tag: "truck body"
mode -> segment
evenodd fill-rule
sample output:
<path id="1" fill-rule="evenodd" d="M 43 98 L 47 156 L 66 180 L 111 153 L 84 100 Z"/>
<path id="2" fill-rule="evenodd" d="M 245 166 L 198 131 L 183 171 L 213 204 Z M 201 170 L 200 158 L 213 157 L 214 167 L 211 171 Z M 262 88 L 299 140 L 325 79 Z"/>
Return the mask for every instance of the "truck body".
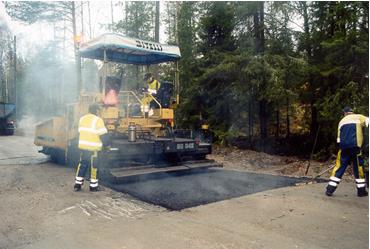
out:
<path id="1" fill-rule="evenodd" d="M 16 108 L 15 104 L 11 103 L 8 103 L 0 102 L 0 134 L 5 135 L 12 135 L 14 134 L 15 126 L 15 117 L 14 119 L 15 113 L 15 108 Z"/>

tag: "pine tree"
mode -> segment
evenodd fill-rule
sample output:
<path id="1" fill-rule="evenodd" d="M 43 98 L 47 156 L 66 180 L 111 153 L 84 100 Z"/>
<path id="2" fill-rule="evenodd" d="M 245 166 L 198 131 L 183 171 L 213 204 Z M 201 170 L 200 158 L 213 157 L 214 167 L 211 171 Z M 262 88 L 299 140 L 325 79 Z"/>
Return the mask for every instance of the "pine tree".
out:
<path id="1" fill-rule="evenodd" d="M 134 2 L 125 2 L 125 7 L 124 9 L 125 17 L 123 20 L 119 20 L 115 25 L 114 30 L 117 32 L 121 33 L 130 37 L 134 37 L 146 40 L 154 40 L 154 22 L 153 22 L 155 14 L 155 2 L 138 2 L 132 1 Z"/>
<path id="2" fill-rule="evenodd" d="M 198 51 L 202 57 L 199 60 L 199 75 L 196 80 L 198 85 L 200 105 L 200 112 L 203 118 L 208 118 L 210 125 L 214 127 L 216 134 L 220 137 L 224 137 L 227 133 L 233 123 L 233 109 L 235 98 L 232 85 L 236 80 L 238 75 L 237 66 L 233 57 L 233 53 L 236 49 L 236 44 L 233 32 L 235 26 L 234 5 L 228 2 L 204 2 L 205 12 L 204 16 L 200 19 L 199 32 L 200 42 L 198 46 Z"/>

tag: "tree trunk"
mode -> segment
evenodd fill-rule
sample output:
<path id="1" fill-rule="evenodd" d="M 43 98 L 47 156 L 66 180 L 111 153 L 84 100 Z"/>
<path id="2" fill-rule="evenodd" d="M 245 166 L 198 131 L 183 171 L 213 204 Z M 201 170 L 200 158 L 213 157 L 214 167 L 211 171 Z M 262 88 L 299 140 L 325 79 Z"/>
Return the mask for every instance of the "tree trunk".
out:
<path id="1" fill-rule="evenodd" d="M 336 30 L 336 23 L 334 17 L 334 13 L 337 3 L 333 2 L 329 2 L 329 15 L 328 15 L 330 19 L 329 31 L 330 37 L 333 37 Z"/>
<path id="2" fill-rule="evenodd" d="M 92 36 L 92 32 L 91 17 L 90 4 L 89 0 L 87 3 L 88 9 L 89 26 L 89 37 L 91 40 Z"/>
<path id="3" fill-rule="evenodd" d="M 156 5 L 155 20 L 155 41 L 158 42 L 160 41 L 159 31 L 160 25 L 160 2 L 158 1 L 156 1 Z"/>
<path id="4" fill-rule="evenodd" d="M 179 44 L 178 33 L 178 23 L 179 19 L 180 3 L 178 2 L 175 3 L 176 9 L 174 17 L 174 35 L 173 33 L 175 43 L 178 44 Z M 192 27 L 192 24 L 190 19 L 189 26 Z"/>
<path id="5" fill-rule="evenodd" d="M 260 134 L 262 139 L 266 139 L 268 135 L 267 128 L 268 130 L 268 126 L 267 122 L 268 118 L 267 107 L 267 100 L 263 97 L 259 102 L 260 127 Z M 259 16 L 259 23 L 258 27 L 259 39 L 258 45 L 259 44 L 258 48 L 260 53 L 264 55 L 265 44 L 264 29 L 264 2 L 259 2 L 259 10 L 258 8 Z M 261 89 L 262 93 L 265 89 L 266 87 L 266 82 L 265 73 L 263 72 L 262 82 Z"/>
<path id="6" fill-rule="evenodd" d="M 77 46 L 76 39 L 75 39 L 77 34 L 76 27 L 76 20 L 75 7 L 75 3 L 73 0 L 71 3 L 72 19 L 72 23 L 74 44 L 74 52 L 76 57 L 77 53 Z"/>
<path id="7" fill-rule="evenodd" d="M 307 55 L 308 63 L 309 66 L 313 65 L 312 64 L 312 48 L 310 39 L 309 20 L 308 10 L 306 2 L 300 2 L 301 5 L 303 10 L 304 29 L 305 37 L 305 47 Z M 311 137 L 315 135 L 318 126 L 317 119 L 317 110 L 315 106 L 314 107 L 315 101 L 315 90 L 313 84 L 313 76 L 311 72 L 309 72 L 308 75 L 308 80 L 310 88 L 311 94 L 310 108 L 311 110 L 311 116 L 310 133 Z"/>
<path id="8" fill-rule="evenodd" d="M 265 30 L 264 23 L 264 3 L 262 0 L 259 5 L 260 23 L 260 29 L 259 27 L 260 33 L 260 45 L 261 53 L 264 53 L 265 47 L 265 43 L 264 28 Z"/>
<path id="9" fill-rule="evenodd" d="M 318 128 L 318 124 L 317 115 L 318 117 L 317 109 L 314 105 L 314 101 L 312 101 L 311 104 L 311 120 L 310 135 L 311 137 L 315 136 L 316 132 Z"/>
<path id="10" fill-rule="evenodd" d="M 301 5 L 303 10 L 304 31 L 305 37 L 305 47 L 307 55 L 308 61 L 310 64 L 311 54 L 311 49 L 310 38 L 309 23 L 308 10 L 306 2 L 302 1 L 304 2 L 300 2 Z"/>
<path id="11" fill-rule="evenodd" d="M 140 84 L 141 80 L 139 80 L 139 66 L 135 65 L 135 80 L 136 78 L 135 82 L 137 82 L 136 85 L 137 83 L 137 88 L 138 90 L 141 86 L 141 82 Z"/>
<path id="12" fill-rule="evenodd" d="M 290 103 L 289 98 L 287 95 L 286 102 L 286 136 L 287 138 L 290 137 L 290 120 L 289 109 Z"/>
<path id="13" fill-rule="evenodd" d="M 114 24 L 114 20 L 113 7 L 113 2 L 112 1 L 110 2 L 111 8 L 111 24 L 113 25 Z"/>
<path id="14" fill-rule="evenodd" d="M 2 62 L 1 60 L 0 65 L 0 92 L 1 90 L 0 102 L 6 102 L 5 100 L 5 96 L 4 91 L 5 87 L 4 83 L 5 85 L 4 77 L 5 79 L 5 70 Z M 4 50 L 2 46 L 0 46 L 0 59 L 2 60 L 3 58 L 3 56 Z"/>
<path id="15" fill-rule="evenodd" d="M 275 137 L 278 138 L 279 138 L 280 124 L 280 116 L 279 107 L 277 107 L 276 114 L 276 130 Z"/>
<path id="16" fill-rule="evenodd" d="M 260 51 L 260 41 L 259 24 L 259 19 L 258 12 L 257 9 L 253 15 L 253 20 L 255 35 L 254 33 L 255 39 L 255 49 L 258 54 Z"/>
<path id="17" fill-rule="evenodd" d="M 13 79 L 13 100 L 16 105 L 18 105 L 17 100 L 17 41 L 16 36 L 14 36 L 13 43 Z M 15 108 L 15 116 L 17 120 L 17 108 Z"/>
<path id="18" fill-rule="evenodd" d="M 81 73 L 81 61 L 78 50 L 78 45 L 76 41 L 77 32 L 76 25 L 76 21 L 75 2 L 73 1 L 71 2 L 72 20 L 73 33 L 74 41 L 74 46 L 75 60 L 77 76 L 77 97 L 79 98 L 80 93 L 82 88 Z"/>
<path id="19" fill-rule="evenodd" d="M 360 3 L 363 10 L 362 20 L 360 26 L 362 32 L 368 33 L 369 31 L 368 27 L 369 19 L 369 2 L 365 1 Z"/>
<path id="20" fill-rule="evenodd" d="M 81 9 L 80 11 L 81 19 L 81 38 L 84 39 L 84 19 L 83 4 L 84 4 L 82 0 L 80 6 Z"/>
<path id="21" fill-rule="evenodd" d="M 125 3 L 125 23 L 128 23 L 128 7 L 129 5 L 127 1 L 123 2 Z M 125 30 L 125 34 L 128 35 L 128 30 L 126 26 L 124 29 Z"/>
<path id="22" fill-rule="evenodd" d="M 160 39 L 159 31 L 160 25 L 159 19 L 160 15 L 160 2 L 158 1 L 156 1 L 155 22 L 155 41 L 159 43 Z M 154 75 L 157 80 L 158 78 L 158 65 L 154 65 L 153 70 Z"/>
<path id="23" fill-rule="evenodd" d="M 263 99 L 259 101 L 259 107 L 260 125 L 260 134 L 262 139 L 266 139 L 268 134 L 267 129 L 267 101 L 264 99 Z"/>
<path id="24" fill-rule="evenodd" d="M 253 135 L 253 108 L 252 104 L 253 106 L 252 100 L 249 100 L 248 107 L 248 133 L 249 139 L 252 139 Z"/>
<path id="25" fill-rule="evenodd" d="M 290 137 L 290 117 L 289 113 L 290 105 L 290 101 L 288 93 L 289 82 L 290 72 L 290 61 L 289 57 L 286 57 L 287 61 L 287 68 L 285 76 L 285 80 L 284 85 L 286 97 L 286 136 L 287 138 Z"/>

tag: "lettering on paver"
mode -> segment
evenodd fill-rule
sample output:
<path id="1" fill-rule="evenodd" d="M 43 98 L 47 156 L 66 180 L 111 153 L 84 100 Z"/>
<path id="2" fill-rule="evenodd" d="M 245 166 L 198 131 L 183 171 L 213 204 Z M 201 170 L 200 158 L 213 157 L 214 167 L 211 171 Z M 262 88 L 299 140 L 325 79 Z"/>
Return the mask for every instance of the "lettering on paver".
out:
<path id="1" fill-rule="evenodd" d="M 159 44 L 147 42 L 139 41 L 141 40 L 136 40 L 136 45 L 137 47 L 151 50 L 159 51 L 163 51 L 163 47 Z"/>

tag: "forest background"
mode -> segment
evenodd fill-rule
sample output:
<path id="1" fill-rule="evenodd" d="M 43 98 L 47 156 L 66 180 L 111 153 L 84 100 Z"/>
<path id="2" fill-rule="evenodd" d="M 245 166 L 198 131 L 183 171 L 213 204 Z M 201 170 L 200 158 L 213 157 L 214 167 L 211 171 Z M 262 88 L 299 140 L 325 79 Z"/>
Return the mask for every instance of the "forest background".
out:
<path id="1" fill-rule="evenodd" d="M 314 147 L 314 153 L 317 158 L 326 158 L 336 151 L 337 124 L 342 116 L 342 108 L 349 105 L 357 112 L 368 116 L 369 72 L 369 3 L 357 1 L 301 2 L 209 2 L 142 2 L 116 1 L 107 3 L 112 12 L 110 23 L 101 25 L 101 29 L 136 38 L 179 45 L 182 56 L 180 61 L 181 103 L 176 114 L 177 126 L 183 128 L 198 128 L 204 122 L 208 122 L 216 143 L 280 154 L 308 156 Z M 39 120 L 63 113 L 65 104 L 77 98 L 76 62 L 73 52 L 77 53 L 78 45 L 71 37 L 79 35 L 85 40 L 93 38 L 92 25 L 98 21 L 91 19 L 90 2 L 25 2 L 3 1 L 6 12 L 13 19 L 27 25 L 43 21 L 51 25 L 54 39 L 35 48 L 31 57 L 17 54 L 16 38 L 11 31 L 0 25 L 0 95 L 3 101 L 17 102 L 17 120 L 31 115 Z M 131 86 L 142 82 L 144 69 L 134 66 L 118 66 L 115 71 Z M 84 82 L 95 82 L 97 77 L 98 65 L 91 61 L 82 61 Z M 157 68 L 159 80 L 172 80 L 174 69 L 165 64 Z M 113 18 L 113 10 L 121 13 L 122 19 Z M 164 34 L 160 39 L 159 27 L 163 27 Z"/>

